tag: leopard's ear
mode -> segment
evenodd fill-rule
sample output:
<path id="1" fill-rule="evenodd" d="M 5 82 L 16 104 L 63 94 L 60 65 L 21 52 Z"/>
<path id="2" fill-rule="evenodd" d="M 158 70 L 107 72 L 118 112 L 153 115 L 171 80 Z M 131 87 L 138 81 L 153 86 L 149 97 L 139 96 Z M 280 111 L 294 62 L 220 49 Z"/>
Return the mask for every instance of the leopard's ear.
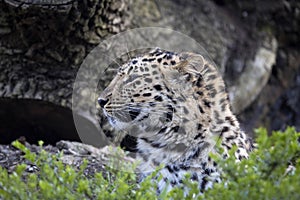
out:
<path id="1" fill-rule="evenodd" d="M 184 52 L 184 53 L 179 54 L 181 61 L 176 65 L 172 67 L 175 69 L 183 75 L 188 76 L 189 76 L 187 80 L 188 80 L 193 83 L 193 86 L 198 87 L 208 86 L 213 85 L 218 86 L 219 89 L 224 90 L 225 86 L 222 78 L 215 64 L 208 59 L 203 57 L 202 55 L 193 53 L 188 53 Z M 199 83 L 203 81 L 203 84 Z"/>
<path id="2" fill-rule="evenodd" d="M 204 79 L 206 74 L 205 69 L 205 64 L 206 64 L 205 60 L 201 55 L 192 53 L 182 53 L 178 55 L 180 56 L 180 62 L 173 66 L 172 67 L 173 70 L 178 72 L 179 73 L 182 80 L 186 84 L 192 85 L 194 87 L 203 87 L 206 83 Z"/>
<path id="3" fill-rule="evenodd" d="M 178 90 L 186 95 L 193 95 L 195 92 L 195 87 L 201 87 L 205 83 L 202 76 L 201 71 L 203 64 L 204 66 L 204 61 L 201 56 L 196 55 L 198 54 L 184 53 L 186 54 L 179 54 L 177 58 L 178 58 L 175 65 L 170 65 L 167 67 L 161 67 L 161 69 L 160 70 L 164 77 L 165 83 L 168 87 L 173 89 L 174 90 Z"/>
<path id="4" fill-rule="evenodd" d="M 172 67 L 181 74 L 181 76 L 185 78 L 187 84 L 191 85 L 195 94 L 199 91 L 206 91 L 210 98 L 212 102 L 221 99 L 228 99 L 227 94 L 225 90 L 225 85 L 221 76 L 217 68 L 214 63 L 209 60 L 211 59 L 204 58 L 202 55 L 193 53 L 179 53 L 180 58 L 180 62 L 176 63 L 178 64 Z"/>
<path id="5" fill-rule="evenodd" d="M 187 52 L 186 52 L 179 54 L 179 55 L 181 62 L 180 62 L 175 66 L 173 67 L 176 69 L 180 72 L 185 72 L 190 73 L 195 75 L 199 74 L 204 67 L 205 61 L 203 57 L 201 55 Z"/>

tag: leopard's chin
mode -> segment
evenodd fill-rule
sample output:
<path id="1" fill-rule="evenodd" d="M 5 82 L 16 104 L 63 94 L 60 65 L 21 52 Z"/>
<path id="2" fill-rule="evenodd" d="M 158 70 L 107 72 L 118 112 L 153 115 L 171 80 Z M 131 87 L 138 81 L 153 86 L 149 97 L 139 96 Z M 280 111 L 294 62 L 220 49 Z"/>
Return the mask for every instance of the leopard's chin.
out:
<path id="1" fill-rule="evenodd" d="M 106 117 L 112 127 L 117 128 L 116 126 L 117 124 L 118 123 L 116 118 L 111 115 L 104 109 L 103 108 L 103 113 Z"/>
<path id="2" fill-rule="evenodd" d="M 117 130 L 124 130 L 128 129 L 128 124 L 123 122 L 122 122 L 116 118 L 111 116 L 107 116 L 108 120 L 112 127 L 113 127 Z"/>
<path id="3" fill-rule="evenodd" d="M 121 131 L 122 130 L 128 130 L 130 127 L 130 123 L 124 122 L 122 120 L 115 116 L 113 116 L 106 112 L 104 112 L 104 113 L 108 120 L 111 126 L 117 130 Z"/>

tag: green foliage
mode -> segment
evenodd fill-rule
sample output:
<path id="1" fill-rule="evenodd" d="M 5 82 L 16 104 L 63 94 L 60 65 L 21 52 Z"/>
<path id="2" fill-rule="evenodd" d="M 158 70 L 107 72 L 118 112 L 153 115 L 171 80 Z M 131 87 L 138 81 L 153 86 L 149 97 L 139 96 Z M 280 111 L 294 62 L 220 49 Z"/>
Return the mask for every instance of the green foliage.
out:
<path id="1" fill-rule="evenodd" d="M 229 159 L 225 160 L 216 160 L 223 169 L 223 183 L 214 185 L 214 188 L 205 192 L 202 199 L 284 199 L 300 199 L 300 145 L 298 141 L 300 134 L 296 132 L 294 128 L 287 128 L 285 132 L 273 132 L 272 136 L 268 137 L 266 129 L 260 129 L 256 130 L 257 140 L 257 147 L 247 160 L 243 160 L 236 164 L 233 153 L 234 150 L 230 152 L 231 155 Z"/>
<path id="2" fill-rule="evenodd" d="M 121 164 L 120 159 L 112 159 L 111 164 L 111 168 L 107 167 L 106 171 L 102 173 L 97 173 L 92 177 L 87 177 L 84 172 L 88 164 L 85 160 L 79 169 L 72 166 L 63 164 L 60 158 L 63 154 L 51 155 L 42 149 L 42 143 L 40 143 L 41 149 L 38 155 L 31 152 L 23 145 L 17 141 L 12 144 L 17 148 L 24 152 L 24 157 L 38 168 L 37 173 L 25 173 L 27 165 L 23 164 L 18 165 L 13 173 L 9 173 L 4 169 L 0 167 L 0 199 L 171 199 L 184 199 L 184 191 L 180 188 L 175 188 L 169 192 L 163 191 L 158 198 L 156 191 L 156 186 L 153 178 L 158 174 L 155 172 L 144 180 L 141 184 L 137 184 L 136 175 L 133 173 L 136 165 L 128 164 Z M 197 188 L 197 184 L 190 182 L 188 175 L 184 183 L 189 189 L 186 199 L 223 199 L 300 199 L 300 147 L 297 140 L 300 136 L 293 128 L 289 128 L 284 132 L 275 132 L 269 137 L 265 129 L 259 129 L 256 131 L 258 148 L 251 154 L 249 159 L 236 163 L 233 154 L 234 150 L 230 152 L 230 156 L 227 160 L 223 160 L 214 155 L 213 158 L 216 159 L 223 171 L 222 183 L 214 185 L 212 189 L 207 190 L 204 194 L 200 194 Z"/>

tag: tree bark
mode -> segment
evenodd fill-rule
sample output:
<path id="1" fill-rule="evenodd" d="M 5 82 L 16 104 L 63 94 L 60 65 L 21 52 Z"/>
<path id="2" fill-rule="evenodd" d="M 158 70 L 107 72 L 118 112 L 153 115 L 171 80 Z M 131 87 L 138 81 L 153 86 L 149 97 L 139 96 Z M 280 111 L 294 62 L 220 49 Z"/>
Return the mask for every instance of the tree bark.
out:
<path id="1" fill-rule="evenodd" d="M 29 1 L 26 0 L 22 1 L 6 0 L 1 2 L 0 9 L 0 18 L 1 22 L 0 33 L 0 47 L 1 51 L 0 56 L 1 61 L 0 66 L 1 73 L 0 82 L 1 97 L 10 97 L 34 99 L 39 99 L 70 108 L 71 104 L 72 85 L 78 68 L 87 53 L 106 36 L 125 30 L 128 18 L 126 16 L 128 3 L 126 0 L 114 1 L 73 1 L 69 0 Z"/>
<path id="2" fill-rule="evenodd" d="M 40 100 L 50 103 L 55 106 L 71 109 L 72 93 L 73 83 L 78 69 L 82 61 L 89 51 L 99 43 L 105 37 L 119 32 L 125 30 L 129 22 L 128 9 L 128 0 L 106 0 L 100 1 L 92 0 L 84 1 L 62 0 L 0 0 L 0 98 L 5 98 L 21 100 Z M 15 127 L 19 125 L 16 121 L 8 126 L 1 123 L 2 134 L 7 134 Z M 29 112 L 25 120 L 36 119 Z M 1 114 L 1 118 L 5 118 L 11 112 Z M 58 132 L 64 131 L 62 123 L 60 131 L 55 128 Z M 31 134 L 43 134 L 41 133 L 35 133 L 34 129 Z M 14 118 L 21 120 L 18 115 Z M 17 100 L 13 102 L 19 104 Z M 38 109 L 43 110 L 40 106 Z M 70 133 L 65 133 L 70 136 Z"/>
<path id="3" fill-rule="evenodd" d="M 109 36 L 133 28 L 151 26 L 167 27 L 183 33 L 193 38 L 202 45 L 219 68 L 225 79 L 232 102 L 233 110 L 237 113 L 242 113 L 255 100 L 269 80 L 277 54 L 278 41 L 282 43 L 288 39 L 284 37 L 285 30 L 279 34 L 269 29 L 267 19 L 275 13 L 286 13 L 293 12 L 297 15 L 293 10 L 295 2 L 288 3 L 272 4 L 262 7 L 257 4 L 248 4 L 233 0 L 227 7 L 222 7 L 222 2 L 227 5 L 225 1 L 206 1 L 200 0 L 194 1 L 166 0 L 162 1 L 154 0 L 87 0 L 83 1 L 67 0 L 0 0 L 0 99 L 30 100 L 40 100 L 50 105 L 71 109 L 72 90 L 77 71 L 84 58 L 99 43 Z M 298 41 L 297 32 L 297 17 L 285 17 L 292 23 L 292 30 L 286 22 L 283 29 L 289 31 L 292 42 Z M 262 16 L 263 21 L 261 27 L 256 26 L 262 21 L 252 19 L 253 16 L 258 18 Z M 0 125 L 0 129 L 4 133 L 12 129 Z M 6 114 L 0 111 L 0 120 L 5 118 Z M 96 130 L 100 124 L 90 122 Z M 288 12 L 283 11 L 287 4 L 292 4 L 287 8 Z M 168 39 L 162 42 L 168 43 Z M 107 80 L 111 77 L 103 77 Z M 12 122 L 12 126 L 18 126 Z M 88 120 L 88 116 L 83 116 Z"/>

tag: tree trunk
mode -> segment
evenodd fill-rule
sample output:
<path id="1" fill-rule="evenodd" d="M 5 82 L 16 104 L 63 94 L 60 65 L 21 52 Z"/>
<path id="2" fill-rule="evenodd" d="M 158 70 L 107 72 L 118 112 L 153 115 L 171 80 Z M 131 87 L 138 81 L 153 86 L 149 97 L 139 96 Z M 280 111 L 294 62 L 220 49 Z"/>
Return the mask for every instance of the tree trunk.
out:
<path id="1" fill-rule="evenodd" d="M 5 105 L 12 109 L 8 112 L 0 112 L 0 120 L 1 118 L 0 126 L 1 134 L 12 134 L 12 136 L 5 136 L 11 140 L 15 136 L 24 132 L 33 132 L 30 134 L 43 134 L 31 127 L 37 126 L 36 120 L 37 116 L 41 117 L 40 121 L 45 121 L 43 124 L 49 123 L 47 127 L 42 129 L 51 133 L 54 138 L 60 135 L 66 135 L 65 139 L 73 139 L 78 138 L 74 128 L 65 129 L 65 127 L 71 125 L 69 119 L 61 118 L 61 124 L 54 125 L 55 120 L 50 120 L 50 113 L 46 111 L 52 106 L 52 110 L 57 109 L 68 113 L 64 113 L 70 117 L 71 102 L 73 83 L 78 69 L 82 61 L 89 51 L 94 47 L 106 36 L 125 30 L 128 23 L 129 18 L 127 14 L 129 5 L 127 0 L 104 0 L 100 1 L 94 0 L 83 1 L 63 0 L 51 0 L 47 1 L 35 0 L 0 0 L 0 95 L 1 99 L 6 98 L 14 99 L 14 103 L 6 104 L 2 100 L 2 106 Z M 15 110 L 18 104 L 27 105 L 29 111 L 26 116 Z M 21 121 L 31 121 L 32 126 L 26 128 L 20 125 Z M 31 100 L 41 100 L 48 103 L 46 107 Z M 13 130 L 19 126 L 25 128 L 17 133 Z M 12 120 L 4 124 L 4 119 L 10 116 Z M 1 137 L 0 142 L 8 142 Z M 16 100 L 23 100 L 28 99 L 22 103 Z M 37 113 L 45 113 L 42 115 L 37 115 Z M 62 132 L 66 129 L 66 133 Z"/>
<path id="2" fill-rule="evenodd" d="M 264 5 L 237 1 L 210 1 L 198 0 L 194 1 L 168 0 L 161 1 L 155 0 L 87 0 L 83 1 L 63 0 L 0 0 L 0 130 L 0 134 L 11 134 L 0 138 L 0 142 L 5 143 L 21 135 L 37 135 L 31 138 L 39 138 L 40 134 L 47 132 L 45 138 L 52 137 L 53 141 L 61 139 L 70 139 L 79 140 L 71 116 L 73 84 L 80 65 L 88 53 L 98 44 L 109 36 L 131 28 L 151 26 L 168 27 L 190 36 L 202 45 L 216 63 L 224 77 L 227 84 L 234 112 L 239 113 L 250 133 L 254 126 L 263 125 L 261 121 L 267 120 L 257 117 L 263 107 L 269 107 L 270 100 L 261 100 L 255 103 L 246 115 L 242 112 L 255 101 L 268 81 L 277 56 L 277 42 L 283 50 L 287 45 L 299 43 L 298 30 L 299 18 L 297 12 L 299 5 L 296 1 L 287 2 L 282 0 L 277 5 L 267 0 Z M 286 52 L 279 54 L 279 58 L 286 54 L 284 61 L 291 59 L 290 63 L 282 64 L 278 68 L 280 73 L 285 66 L 296 66 L 282 77 L 279 81 L 283 83 L 291 75 L 295 76 L 299 67 L 299 52 L 296 48 L 292 53 Z M 99 123 L 89 119 L 89 110 L 85 113 L 76 113 L 85 120 L 91 122 L 86 132 L 99 132 Z M 89 141 L 99 147 L 100 141 Z M 284 23 L 280 23 L 279 29 L 276 25 L 284 19 Z M 104 136 L 98 139 L 105 141 Z M 52 114 L 59 113 L 61 117 Z M 168 43 L 167 39 L 161 42 Z"/>

